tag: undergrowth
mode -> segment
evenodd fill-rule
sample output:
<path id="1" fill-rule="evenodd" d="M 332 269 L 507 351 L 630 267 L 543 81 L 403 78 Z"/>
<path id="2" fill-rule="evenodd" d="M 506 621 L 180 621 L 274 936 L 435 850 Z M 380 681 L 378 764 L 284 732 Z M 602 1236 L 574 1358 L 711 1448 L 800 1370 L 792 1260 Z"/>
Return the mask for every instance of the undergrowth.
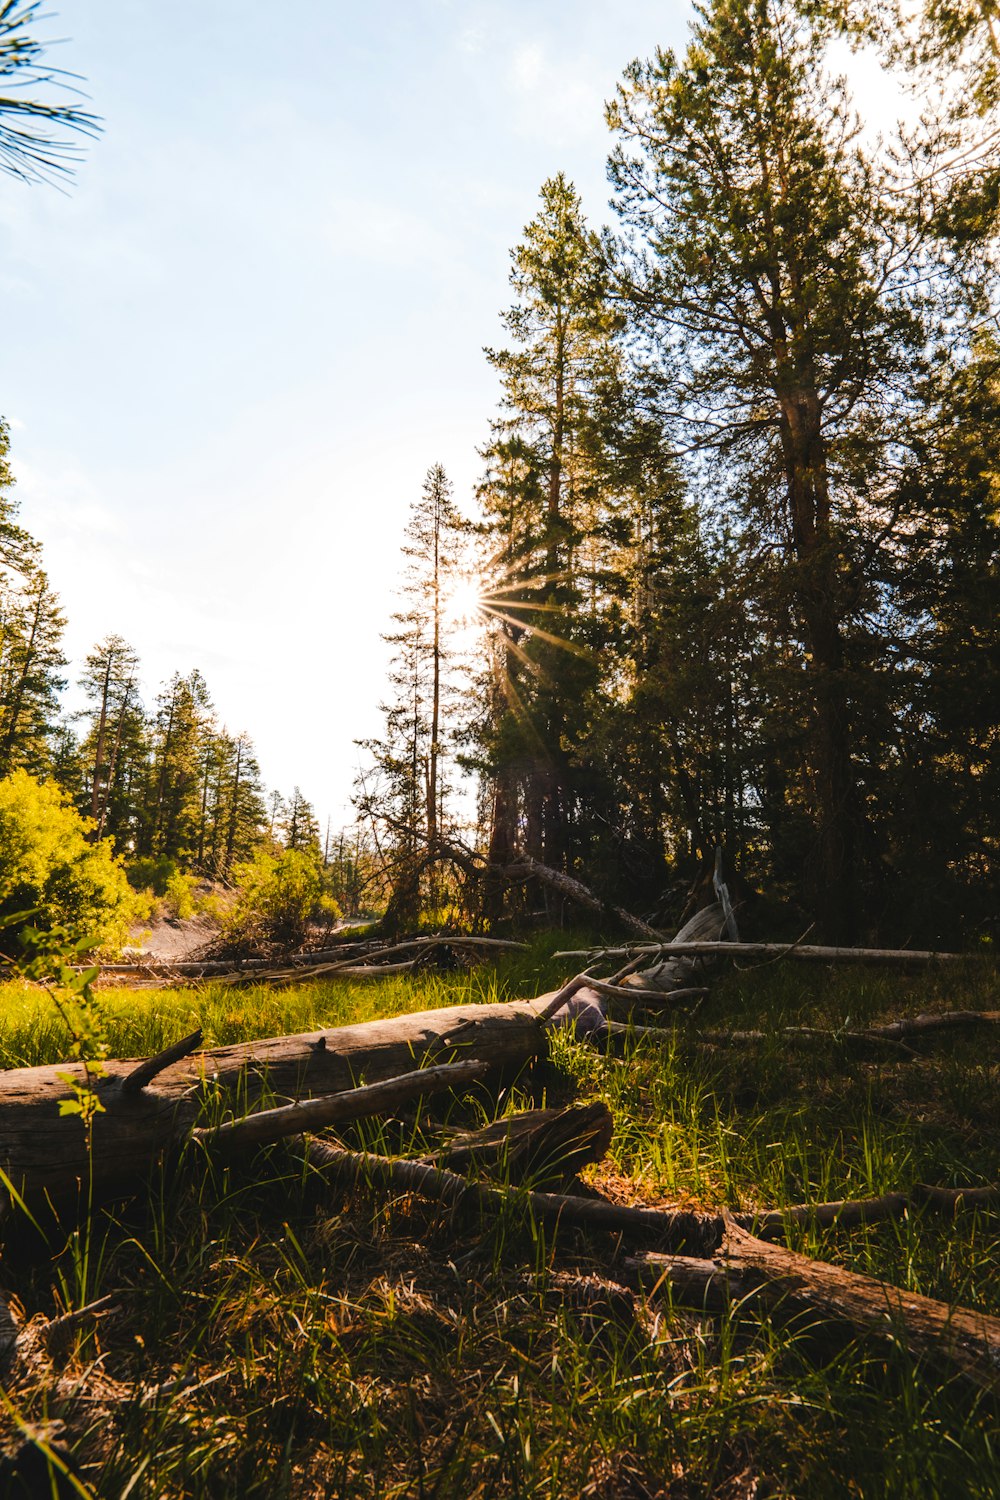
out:
<path id="1" fill-rule="evenodd" d="M 38 1235 L 17 1219 L 8 1225 L 2 1280 L 26 1319 L 45 1317 L 113 1293 L 116 1313 L 75 1329 L 62 1347 L 39 1354 L 4 1396 L 7 1427 L 63 1451 L 78 1467 L 73 1493 L 106 1497 L 499 1497 L 693 1500 L 697 1497 L 995 1497 L 997 1403 L 912 1362 L 901 1348 L 784 1322 L 748 1305 L 712 1316 L 627 1289 L 613 1238 L 543 1230 L 514 1214 L 482 1222 L 416 1200 L 329 1189 L 289 1144 L 223 1168 L 194 1146 L 152 1181 L 147 1195 Z M 981 965 L 911 974 L 786 964 L 730 973 L 668 1042 L 632 1041 L 615 1057 L 557 1034 L 548 1066 L 505 1090 L 503 1111 L 586 1096 L 606 1099 L 616 1122 L 610 1157 L 586 1173 L 591 1186 L 621 1201 L 752 1208 L 884 1193 L 925 1180 L 959 1187 L 1000 1178 L 1000 1042 L 993 1029 L 939 1034 L 912 1058 L 855 1052 L 837 1039 L 791 1048 L 778 1028 L 803 1022 L 837 1031 L 922 1010 L 997 1008 L 996 973 Z M 317 983 L 286 991 L 216 986 L 144 993 L 100 992 L 105 1033 L 114 1055 L 145 1055 L 201 1024 L 208 1046 L 467 1001 L 491 1001 L 552 988 L 573 971 L 573 961 L 550 961 L 554 941 L 538 942 L 530 954 L 470 973 Z M 978 1212 L 950 1220 L 921 1210 L 900 1221 L 856 1230 L 793 1230 L 793 1247 L 946 1300 L 1000 1313 L 1000 1230 L 996 1216 Z M 395 1120 L 346 1128 L 346 1143 L 392 1154 L 421 1155 L 445 1127 L 483 1119 L 483 1102 L 433 1100 Z M 7 987 L 0 1008 L 0 1062 L 9 1067 L 59 1059 L 63 1039 L 38 993 Z M 766 1042 L 738 1049 L 699 1046 L 692 1029 L 762 1029 Z"/>

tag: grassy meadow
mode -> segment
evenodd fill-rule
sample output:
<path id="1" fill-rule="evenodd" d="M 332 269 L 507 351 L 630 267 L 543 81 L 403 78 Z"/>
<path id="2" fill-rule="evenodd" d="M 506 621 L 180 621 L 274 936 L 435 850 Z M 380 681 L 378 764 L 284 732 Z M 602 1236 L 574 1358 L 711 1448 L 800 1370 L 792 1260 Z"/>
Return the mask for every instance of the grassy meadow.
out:
<path id="1" fill-rule="evenodd" d="M 40 1239 L 15 1216 L 7 1224 L 2 1285 L 22 1319 L 50 1316 L 113 1293 L 115 1312 L 69 1331 L 57 1347 L 39 1346 L 3 1396 L 6 1438 L 22 1433 L 78 1467 L 64 1494 L 125 1497 L 529 1497 L 643 1500 L 647 1497 L 989 1497 L 1000 1490 L 996 1403 L 885 1344 L 853 1339 L 833 1327 L 790 1325 L 749 1303 L 713 1315 L 629 1288 L 617 1265 L 625 1246 L 611 1236 L 545 1231 L 513 1214 L 487 1222 L 418 1200 L 332 1189 L 287 1145 L 224 1168 L 191 1147 L 173 1171 L 156 1175 L 146 1198 L 103 1208 Z M 986 963 L 910 974 L 787 963 L 729 971 L 668 1042 L 633 1042 L 613 1056 L 557 1034 L 550 1060 L 501 1094 L 500 1110 L 600 1096 L 612 1108 L 616 1128 L 609 1157 L 583 1176 L 616 1201 L 749 1208 L 880 1194 L 923 1181 L 963 1187 L 1000 1179 L 1000 1033 L 991 1028 L 943 1033 L 915 1044 L 918 1055 L 851 1051 L 837 1039 L 790 1048 L 777 1029 L 798 1022 L 838 1029 L 930 1010 L 998 1008 L 996 970 Z M 101 993 L 107 1035 L 116 1056 L 144 1055 L 201 1024 L 208 1046 L 441 1005 L 538 993 L 569 977 L 573 961 L 551 961 L 552 950 L 575 945 L 562 933 L 499 965 L 466 973 L 236 990 L 209 983 L 185 990 Z M 949 1218 L 920 1209 L 901 1221 L 856 1229 L 790 1231 L 793 1247 L 939 1298 L 1000 1314 L 1000 1221 L 988 1212 Z M 58 1060 L 65 1045 L 49 999 L 39 992 L 8 985 L 0 997 L 0 1066 Z M 343 1140 L 396 1155 L 430 1151 L 444 1125 L 485 1120 L 483 1098 L 449 1104 L 435 1098 L 392 1121 L 346 1128 Z M 770 1034 L 755 1047 L 711 1049 L 694 1040 L 694 1028 L 754 1027 Z"/>

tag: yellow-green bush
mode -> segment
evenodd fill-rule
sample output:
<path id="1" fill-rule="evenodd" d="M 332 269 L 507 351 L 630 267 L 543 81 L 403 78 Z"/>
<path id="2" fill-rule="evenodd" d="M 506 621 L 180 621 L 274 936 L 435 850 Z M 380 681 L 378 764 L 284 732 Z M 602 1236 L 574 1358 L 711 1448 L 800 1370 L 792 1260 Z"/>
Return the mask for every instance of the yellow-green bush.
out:
<path id="1" fill-rule="evenodd" d="M 337 902 L 324 891 L 323 870 L 317 856 L 307 851 L 261 848 L 251 860 L 233 867 L 232 877 L 238 888 L 237 898 L 223 921 L 223 939 L 229 946 L 243 948 L 274 945 L 293 946 L 303 941 L 309 921 L 340 916 Z"/>
<path id="2" fill-rule="evenodd" d="M 82 817 L 54 784 L 38 782 L 21 769 L 0 782 L 0 922 L 16 913 L 31 910 L 30 924 L 40 930 L 65 929 L 75 938 L 93 938 L 93 947 L 109 955 L 120 951 L 132 925 L 148 916 L 149 901 L 130 887 L 123 867 L 113 854 L 111 840 L 89 842 L 94 824 Z M 16 927 L 0 930 L 0 941 L 7 952 L 16 944 Z"/>

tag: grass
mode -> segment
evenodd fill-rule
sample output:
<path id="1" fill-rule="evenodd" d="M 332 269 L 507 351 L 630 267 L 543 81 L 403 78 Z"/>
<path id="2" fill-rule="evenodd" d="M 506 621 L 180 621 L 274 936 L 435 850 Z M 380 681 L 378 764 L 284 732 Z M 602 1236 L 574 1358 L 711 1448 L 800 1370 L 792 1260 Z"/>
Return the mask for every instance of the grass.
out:
<path id="1" fill-rule="evenodd" d="M 497 1497 L 694 1498 L 996 1496 L 996 1405 L 886 1346 L 783 1323 L 747 1306 L 713 1317 L 623 1288 L 611 1239 L 547 1233 L 514 1216 L 482 1223 L 418 1201 L 329 1191 L 287 1146 L 222 1169 L 189 1150 L 176 1170 L 156 1176 L 146 1199 L 103 1210 L 40 1247 L 15 1226 L 9 1231 L 3 1281 L 30 1319 L 113 1292 L 121 1314 L 76 1332 L 52 1357 L 43 1351 L 7 1393 L 7 1427 L 42 1435 L 56 1430 L 79 1466 L 78 1493 L 112 1497 Z M 667 1046 L 639 1042 L 613 1058 L 558 1035 L 546 1073 L 504 1096 L 507 1111 L 538 1098 L 604 1097 L 616 1117 L 611 1154 L 591 1180 L 617 1199 L 751 1207 L 881 1193 L 924 1180 L 959 1186 L 1000 1178 L 1000 1037 L 976 1031 L 940 1034 L 913 1061 L 851 1053 L 837 1041 L 790 1049 L 776 1033 L 786 1023 L 843 1027 L 925 1010 L 997 1007 L 996 973 L 980 967 L 914 975 L 787 964 L 727 975 L 697 1013 L 699 1028 L 752 1026 L 770 1033 L 767 1043 L 745 1051 L 702 1049 L 681 1029 Z M 105 991 L 106 1026 L 117 1055 L 143 1055 L 201 1023 L 209 1045 L 472 1000 L 491 1000 L 553 988 L 569 971 L 547 959 L 556 942 L 539 942 L 528 956 L 470 974 L 313 984 L 294 991 L 199 989 L 133 994 Z M 867 1230 L 795 1231 L 794 1246 L 937 1297 L 1000 1313 L 1000 1229 L 996 1216 L 976 1213 L 950 1220 L 924 1212 Z M 58 1059 L 61 1039 L 43 996 L 13 988 L 0 993 L 0 1063 L 11 1066 Z M 345 1138 L 374 1149 L 416 1154 L 432 1144 L 449 1111 L 437 1100 L 393 1123 L 356 1125 Z M 466 1102 L 449 1116 L 466 1122 L 479 1106 Z"/>

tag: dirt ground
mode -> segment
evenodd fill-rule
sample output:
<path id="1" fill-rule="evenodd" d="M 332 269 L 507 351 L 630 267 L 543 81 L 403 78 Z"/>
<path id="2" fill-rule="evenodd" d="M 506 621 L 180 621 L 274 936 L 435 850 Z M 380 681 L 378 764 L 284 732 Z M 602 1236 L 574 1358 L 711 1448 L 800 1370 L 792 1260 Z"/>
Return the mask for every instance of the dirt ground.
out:
<path id="1" fill-rule="evenodd" d="M 197 959 L 216 940 L 220 926 L 216 919 L 205 914 L 198 914 L 186 919 L 164 916 L 157 917 L 134 930 L 123 958 L 164 963 L 174 963 Z"/>

